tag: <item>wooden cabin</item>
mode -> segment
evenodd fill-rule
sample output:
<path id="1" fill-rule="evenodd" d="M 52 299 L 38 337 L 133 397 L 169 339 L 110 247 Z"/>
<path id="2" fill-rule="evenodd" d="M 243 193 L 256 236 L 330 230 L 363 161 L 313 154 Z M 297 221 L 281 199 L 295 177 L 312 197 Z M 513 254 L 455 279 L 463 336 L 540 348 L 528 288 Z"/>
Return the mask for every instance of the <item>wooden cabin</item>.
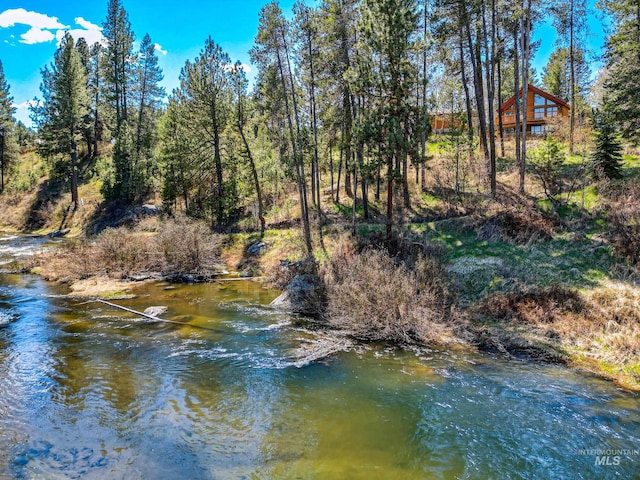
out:
<path id="1" fill-rule="evenodd" d="M 445 113 L 439 113 L 435 114 L 432 114 L 430 119 L 431 121 L 431 129 L 434 134 L 444 134 L 449 133 L 451 129 L 451 125 L 458 128 L 462 125 L 462 123 L 459 118 L 459 114 Z"/>
<path id="2" fill-rule="evenodd" d="M 547 133 L 549 123 L 558 117 L 569 117 L 570 106 L 563 100 L 540 89 L 529 84 L 527 98 L 527 120 L 526 131 L 533 135 L 543 135 Z M 502 117 L 504 133 L 509 134 L 513 133 L 515 129 L 514 95 L 500 106 L 499 113 Z M 499 119 L 496 115 L 495 121 L 496 127 L 499 128 Z M 522 101 L 522 88 L 520 91 L 520 101 Z"/>

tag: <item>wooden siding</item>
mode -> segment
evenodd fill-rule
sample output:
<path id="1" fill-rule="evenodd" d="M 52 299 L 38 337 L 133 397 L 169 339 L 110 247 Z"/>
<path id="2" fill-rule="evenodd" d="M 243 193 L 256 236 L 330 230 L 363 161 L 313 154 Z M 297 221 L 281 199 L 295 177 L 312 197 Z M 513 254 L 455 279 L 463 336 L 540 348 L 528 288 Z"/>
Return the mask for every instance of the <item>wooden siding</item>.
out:
<path id="1" fill-rule="evenodd" d="M 569 105 L 561 99 L 531 85 L 529 85 L 527 99 L 527 131 L 537 130 L 539 126 L 544 126 L 552 119 L 559 117 L 568 117 L 570 110 Z M 503 130 L 515 129 L 515 123 L 514 98 L 513 96 L 500 107 L 499 112 L 502 116 Z M 499 125 L 499 120 L 497 115 L 495 118 L 496 127 Z M 543 132 L 544 128 L 539 128 L 539 134 Z"/>

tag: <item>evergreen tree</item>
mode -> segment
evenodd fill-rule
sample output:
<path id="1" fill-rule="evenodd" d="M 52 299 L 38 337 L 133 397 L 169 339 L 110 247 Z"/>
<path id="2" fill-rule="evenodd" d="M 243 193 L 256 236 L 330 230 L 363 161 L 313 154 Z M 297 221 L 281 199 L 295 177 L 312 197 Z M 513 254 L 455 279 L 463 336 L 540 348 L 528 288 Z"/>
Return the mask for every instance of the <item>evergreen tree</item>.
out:
<path id="1" fill-rule="evenodd" d="M 28 128 L 20 121 L 16 122 L 15 135 L 15 140 L 19 149 L 20 153 L 24 153 L 32 149 L 35 145 L 36 139 L 36 135 L 34 131 Z"/>
<path id="2" fill-rule="evenodd" d="M 323 87 L 319 96 L 328 107 L 320 114 L 326 127 L 333 131 L 339 147 L 339 157 L 335 195 L 335 202 L 340 203 L 340 189 L 342 172 L 344 169 L 344 189 L 347 196 L 353 196 L 351 184 L 353 113 L 352 108 L 354 98 L 351 91 L 353 76 L 352 64 L 354 59 L 357 34 L 356 27 L 359 17 L 358 0 L 325 0 L 321 6 L 319 18 L 323 20 L 320 24 L 320 50 L 322 57 L 318 64 L 318 83 Z"/>
<path id="3" fill-rule="evenodd" d="M 602 0 L 602 4 L 612 20 L 612 33 L 607 40 L 605 57 L 609 74 L 605 87 L 611 119 L 620 126 L 622 136 L 636 144 L 640 143 L 640 39 L 638 35 L 640 28 L 640 0 Z"/>
<path id="4" fill-rule="evenodd" d="M 362 15 L 359 27 L 361 37 L 358 45 L 359 59 L 355 69 L 357 73 L 356 88 L 371 97 L 368 107 L 369 114 L 379 119 L 379 125 L 381 129 L 382 149 L 387 171 L 387 220 L 386 225 L 387 241 L 391 240 L 393 217 L 394 183 L 402 179 L 406 190 L 406 164 L 409 151 L 409 121 L 411 108 L 410 93 L 417 78 L 417 70 L 410 60 L 414 40 L 413 36 L 419 26 L 415 0 L 365 0 L 362 6 Z"/>
<path id="5" fill-rule="evenodd" d="M 623 149 L 612 123 L 606 114 L 600 113 L 596 113 L 595 117 L 596 121 L 595 143 L 591 158 L 590 164 L 593 176 L 597 179 L 604 177 L 611 179 L 619 179 L 623 177 L 623 166 L 622 153 Z"/>
<path id="6" fill-rule="evenodd" d="M 587 9 L 586 0 L 556 0 L 552 5 L 551 10 L 553 17 L 554 25 L 559 35 L 559 40 L 567 46 L 567 57 L 569 69 L 569 96 L 568 100 L 571 106 L 570 117 L 570 128 L 569 153 L 572 154 L 574 149 L 574 141 L 575 119 L 577 107 L 578 85 L 577 66 L 579 57 L 583 51 L 580 47 L 587 28 L 586 15 Z"/>
<path id="7" fill-rule="evenodd" d="M 15 121 L 13 116 L 15 112 L 13 105 L 13 99 L 10 94 L 10 88 L 5 77 L 1 60 L 0 63 L 0 194 L 4 192 L 5 186 L 5 178 L 14 159 L 9 148 L 11 142 Z"/>
<path id="8" fill-rule="evenodd" d="M 533 170 L 540 182 L 548 199 L 555 205 L 556 201 L 555 196 L 560 193 L 561 185 L 559 180 L 560 176 L 560 170 L 566 159 L 566 155 L 560 143 L 552 137 L 549 134 L 542 143 L 536 148 L 530 151 L 530 163 Z"/>
<path id="9" fill-rule="evenodd" d="M 170 211 L 176 207 L 178 198 L 182 200 L 184 209 L 187 213 L 192 212 L 190 198 L 198 179 L 202 178 L 204 172 L 199 168 L 200 162 L 197 154 L 200 143 L 189 121 L 185 106 L 180 104 L 178 97 L 175 93 L 170 98 L 167 108 L 159 124 L 160 144 L 160 161 L 162 176 L 162 185 L 161 194 L 164 206 Z"/>
<path id="10" fill-rule="evenodd" d="M 152 42 L 150 37 L 147 33 L 143 38 L 137 60 L 136 85 L 133 96 L 136 102 L 136 107 L 138 111 L 136 126 L 136 133 L 134 141 L 135 153 L 135 164 L 133 168 L 138 183 L 137 188 L 141 193 L 148 190 L 148 183 L 152 177 L 153 167 L 153 153 L 158 141 L 157 134 L 157 121 L 159 117 L 158 113 L 162 99 L 165 95 L 165 90 L 158 84 L 163 80 L 163 75 L 158 63 L 158 58 L 155 52 L 155 46 Z"/>
<path id="11" fill-rule="evenodd" d="M 36 113 L 34 117 L 37 121 L 41 137 L 45 141 L 40 150 L 46 155 L 69 155 L 68 173 L 71 187 L 72 202 L 75 208 L 79 207 L 77 169 L 78 164 L 77 143 L 81 138 L 89 113 L 89 101 L 87 89 L 87 76 L 79 53 L 75 47 L 73 37 L 67 32 L 62 39 L 50 68 L 45 67 L 43 71 L 43 82 L 41 86 L 44 102 L 35 107 Z"/>
<path id="12" fill-rule="evenodd" d="M 264 236 L 265 226 L 265 220 L 263 210 L 262 188 L 261 188 L 257 170 L 253 155 L 246 136 L 245 130 L 248 119 L 248 111 L 247 90 L 248 80 L 241 64 L 237 62 L 231 71 L 231 83 L 233 94 L 233 100 L 235 108 L 235 124 L 243 142 L 244 154 L 248 161 L 253 179 L 257 197 L 258 209 L 258 216 L 261 226 L 261 236 Z"/>
<path id="13" fill-rule="evenodd" d="M 569 49 L 564 47 L 558 47 L 552 53 L 543 71 L 542 81 L 546 91 L 562 99 L 567 102 L 571 101 L 571 70 L 569 54 Z M 591 71 L 583 53 L 582 49 L 576 49 L 575 56 L 575 79 L 576 97 L 575 101 L 577 110 L 584 110 L 586 106 L 586 97 L 589 92 Z"/>
<path id="14" fill-rule="evenodd" d="M 107 93 L 107 100 L 115 112 L 115 129 L 116 135 L 123 121 L 127 120 L 131 91 L 130 85 L 132 77 L 133 59 L 133 45 L 134 37 L 127 13 L 123 7 L 120 0 L 109 0 L 107 17 L 103 24 L 103 34 L 107 43 L 104 62 L 105 89 Z"/>
<path id="15" fill-rule="evenodd" d="M 86 73 L 88 94 L 90 95 L 91 81 L 90 75 L 91 61 L 91 51 L 89 46 L 87 43 L 85 38 L 81 37 L 75 42 L 75 47 L 80 57 L 81 62 L 84 68 Z M 93 136 L 94 129 L 93 128 L 93 122 L 91 118 L 91 108 L 83 125 L 83 131 L 82 135 L 86 144 L 87 156 L 92 158 L 93 154 L 92 150 L 94 145 Z"/>
<path id="16" fill-rule="evenodd" d="M 260 13 L 258 33 L 256 37 L 256 45 L 251 51 L 252 61 L 260 66 L 262 71 L 269 72 L 276 81 L 268 83 L 271 87 L 278 88 L 284 103 L 285 118 L 289 133 L 289 137 L 300 203 L 303 231 L 307 251 L 310 255 L 313 250 L 306 192 L 307 188 L 303 157 L 303 145 L 296 90 L 290 60 L 289 39 L 288 41 L 289 29 L 287 23 L 277 1 L 273 1 L 263 7 Z"/>
<path id="17" fill-rule="evenodd" d="M 90 49 L 89 54 L 90 54 L 87 66 L 88 82 L 88 87 L 91 103 L 91 116 L 93 121 L 91 137 L 93 141 L 93 146 L 92 153 L 94 158 L 100 154 L 99 147 L 99 143 L 103 140 L 105 128 L 104 115 L 105 106 L 104 103 L 104 74 L 102 66 L 105 56 L 105 49 L 100 43 L 96 42 Z"/>
<path id="18" fill-rule="evenodd" d="M 230 58 L 226 52 L 209 37 L 204 48 L 194 62 L 187 61 L 180 74 L 180 87 L 177 93 L 178 100 L 185 108 L 185 113 L 191 122 L 192 128 L 201 137 L 199 157 L 203 164 L 213 169 L 215 175 L 211 182 L 214 192 L 210 197 L 213 201 L 214 217 L 219 229 L 224 228 L 226 210 L 235 204 L 234 198 L 225 198 L 222 144 L 224 131 L 227 127 L 229 121 L 231 102 L 230 71 L 232 66 Z"/>
<path id="19" fill-rule="evenodd" d="M 103 70 L 105 99 L 110 111 L 111 128 L 115 143 L 113 153 L 113 178 L 104 182 L 104 195 L 110 199 L 117 199 L 129 203 L 133 200 L 137 191 L 134 185 L 133 164 L 135 157 L 131 139 L 126 137 L 131 134 L 131 124 L 129 120 L 129 111 L 131 96 L 131 87 L 133 64 L 133 45 L 134 37 L 127 13 L 120 0 L 109 0 L 107 10 L 107 17 L 103 23 L 103 35 L 106 41 L 106 45 L 103 63 Z"/>

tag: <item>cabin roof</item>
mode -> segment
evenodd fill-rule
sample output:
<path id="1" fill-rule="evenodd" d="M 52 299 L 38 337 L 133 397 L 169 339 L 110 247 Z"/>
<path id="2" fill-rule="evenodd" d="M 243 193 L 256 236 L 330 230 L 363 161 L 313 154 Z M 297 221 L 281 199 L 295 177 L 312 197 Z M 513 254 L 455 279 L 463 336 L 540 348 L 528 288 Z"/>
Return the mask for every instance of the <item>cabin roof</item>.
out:
<path id="1" fill-rule="evenodd" d="M 536 93 L 548 99 L 561 106 L 563 106 L 568 109 L 570 108 L 568 103 L 558 97 L 555 96 L 530 84 L 528 86 L 528 91 Z M 514 104 L 514 95 L 513 95 L 501 105 L 499 111 L 502 112 Z M 522 94 L 522 87 L 519 93 L 520 99 Z"/>

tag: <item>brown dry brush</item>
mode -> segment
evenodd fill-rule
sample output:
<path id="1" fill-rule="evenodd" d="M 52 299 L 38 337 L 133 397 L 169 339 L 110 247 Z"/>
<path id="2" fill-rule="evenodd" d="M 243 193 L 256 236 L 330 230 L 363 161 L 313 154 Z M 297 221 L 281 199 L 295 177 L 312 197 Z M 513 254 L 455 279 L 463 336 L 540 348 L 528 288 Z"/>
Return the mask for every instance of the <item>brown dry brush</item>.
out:
<path id="1" fill-rule="evenodd" d="M 554 237 L 557 227 L 554 221 L 533 208 L 515 208 L 511 207 L 501 211 L 487 218 L 483 218 L 477 223 L 476 228 L 478 232 L 478 238 L 489 241 L 501 241 L 514 244 L 523 245 L 534 243 L 538 241 L 550 240 Z"/>
<path id="2" fill-rule="evenodd" d="M 640 266 L 640 185 L 626 182 L 614 187 L 610 185 L 604 193 L 607 197 L 603 205 L 609 225 L 608 235 L 616 253 L 630 262 L 633 266 Z"/>
<path id="3" fill-rule="evenodd" d="M 368 247 L 359 253 L 356 247 L 342 244 L 335 249 L 331 260 L 322 265 L 320 271 L 326 287 L 327 305 L 327 316 L 331 325 L 348 331 L 357 338 L 374 341 L 445 343 L 457 337 L 457 317 L 446 273 L 440 261 L 433 257 L 420 255 L 416 258 L 403 261 L 392 257 L 385 249 Z"/>
<path id="4" fill-rule="evenodd" d="M 589 357 L 623 368 L 638 361 L 640 357 L 640 292 L 622 284 L 613 284 L 594 289 L 586 295 L 576 290 L 557 285 L 497 294 L 485 300 L 480 308 L 481 315 L 493 321 L 497 320 L 507 325 L 533 334 L 546 343 L 570 352 L 577 350 Z"/>
<path id="5" fill-rule="evenodd" d="M 73 240 L 55 251 L 42 254 L 38 259 L 38 267 L 42 276 L 48 279 L 67 283 L 93 276 L 103 275 L 111 278 L 126 279 L 141 273 L 155 272 L 167 276 L 182 274 L 211 275 L 219 261 L 219 255 L 221 243 L 218 236 L 211 234 L 207 227 L 199 223 L 183 218 L 176 218 L 162 223 L 157 234 L 121 227 L 107 229 L 92 240 Z"/>

